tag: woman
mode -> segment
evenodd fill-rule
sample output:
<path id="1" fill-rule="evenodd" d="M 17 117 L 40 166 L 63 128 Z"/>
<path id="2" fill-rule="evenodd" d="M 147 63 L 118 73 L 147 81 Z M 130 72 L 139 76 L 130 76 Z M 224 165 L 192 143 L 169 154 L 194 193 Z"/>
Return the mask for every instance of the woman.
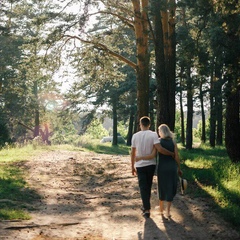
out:
<path id="1" fill-rule="evenodd" d="M 167 208 L 166 217 L 168 218 L 172 217 L 170 213 L 172 201 L 176 194 L 177 190 L 178 175 L 182 176 L 182 172 L 180 168 L 180 161 L 179 157 L 178 150 L 176 143 L 174 140 L 174 135 L 166 124 L 162 124 L 158 127 L 160 139 L 160 144 L 166 149 L 175 153 L 175 159 L 170 156 L 164 155 L 158 152 L 158 166 L 157 171 L 158 185 L 158 189 L 160 204 L 160 214 L 163 215 L 164 207 L 164 201 L 168 202 L 167 203 Z M 156 155 L 156 149 L 154 148 L 151 155 L 143 156 L 137 156 L 135 161 L 139 161 L 140 159 L 147 160 L 151 158 Z"/>

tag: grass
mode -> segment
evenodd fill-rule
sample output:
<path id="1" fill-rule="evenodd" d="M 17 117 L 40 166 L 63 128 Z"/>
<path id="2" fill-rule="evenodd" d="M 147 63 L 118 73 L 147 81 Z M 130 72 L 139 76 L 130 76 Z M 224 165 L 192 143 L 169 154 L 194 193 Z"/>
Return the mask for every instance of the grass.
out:
<path id="1" fill-rule="evenodd" d="M 97 143 L 93 144 L 85 145 L 85 148 L 91 151 L 102 154 L 106 154 L 121 155 L 128 155 L 130 150 L 130 148 L 123 144 L 119 144 L 118 146 L 112 146 L 112 144 L 110 143 Z"/>
<path id="2" fill-rule="evenodd" d="M 0 162 L 0 197 L 1 195 L 0 204 L 0 219 L 5 219 L 9 220 L 18 219 L 30 219 L 30 216 L 26 210 L 30 210 L 32 209 L 29 204 L 41 197 L 33 190 L 28 187 L 24 179 L 24 172 L 19 168 L 19 164 L 16 164 L 16 162 L 9 162 L 5 163 Z M 18 163 L 22 164 L 21 162 Z"/>
<path id="3" fill-rule="evenodd" d="M 183 177 L 188 180 L 188 187 L 187 194 L 196 198 L 200 197 L 210 201 L 212 207 L 216 211 L 226 220 L 236 227 L 240 225 L 240 208 L 239 204 L 240 194 L 240 163 L 234 165 L 229 159 L 224 147 L 217 147 L 213 149 L 207 146 L 201 146 L 198 148 L 190 150 L 186 150 L 179 145 L 179 150 L 182 163 Z M 33 155 L 37 155 L 47 150 L 57 150 L 61 149 L 72 151 L 91 151 L 102 154 L 121 155 L 129 155 L 130 147 L 125 145 L 112 146 L 110 142 L 102 144 L 95 140 L 87 141 L 80 146 L 66 145 L 41 146 L 33 149 L 33 145 L 29 145 L 22 148 L 7 148 L 0 150 L 0 219 L 30 219 L 29 212 L 32 208 L 28 206 L 41 197 L 28 186 L 24 179 L 25 171 L 23 165 L 24 161 L 30 159 Z"/>
<path id="4" fill-rule="evenodd" d="M 43 149 L 37 148 L 38 149 L 34 149 L 32 145 L 26 145 L 28 146 L 20 147 L 13 147 L 9 146 L 4 148 L 0 150 L 0 162 L 9 162 L 25 160 L 31 158 L 31 156 L 36 155 L 36 153 L 43 151 Z"/>
<path id="5" fill-rule="evenodd" d="M 231 162 L 224 147 L 217 147 L 213 149 L 207 146 L 201 146 L 200 148 L 189 150 L 180 149 L 180 155 L 183 162 L 183 166 L 184 178 L 188 179 L 189 186 L 188 193 L 195 197 L 203 197 L 209 199 L 214 209 L 226 220 L 231 223 L 236 227 L 240 225 L 240 209 L 239 205 L 240 193 L 240 163 L 235 164 Z"/>
<path id="6" fill-rule="evenodd" d="M 29 210 L 32 210 L 32 206 L 31 208 L 29 204 L 41 198 L 34 190 L 33 190 L 28 187 L 24 179 L 25 171 L 24 173 L 23 163 L 34 155 L 38 154 L 46 150 L 43 148 L 39 148 L 34 150 L 32 145 L 28 145 L 20 148 L 16 147 L 14 148 L 10 146 L 6 147 L 0 151 L 0 219 L 7 220 L 26 219 L 30 219 Z"/>

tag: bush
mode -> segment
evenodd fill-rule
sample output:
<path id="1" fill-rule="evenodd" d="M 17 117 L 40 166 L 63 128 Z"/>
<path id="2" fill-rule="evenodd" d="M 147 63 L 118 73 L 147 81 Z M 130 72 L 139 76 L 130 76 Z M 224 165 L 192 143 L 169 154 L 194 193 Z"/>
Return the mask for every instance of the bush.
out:
<path id="1" fill-rule="evenodd" d="M 98 119 L 94 119 L 96 120 L 92 121 L 88 128 L 86 132 L 86 134 L 90 136 L 94 139 L 101 139 L 105 136 L 108 136 L 109 133 L 108 132 L 103 126 L 100 120 Z"/>
<path id="2" fill-rule="evenodd" d="M 94 144 L 94 140 L 92 139 L 90 135 L 86 134 L 84 135 L 79 136 L 73 141 L 73 145 L 76 147 L 87 147 L 92 144 Z"/>
<path id="3" fill-rule="evenodd" d="M 125 140 L 127 138 L 128 130 L 128 126 L 122 121 L 118 123 L 118 125 L 117 130 L 119 134 L 120 132 L 120 134 Z"/>

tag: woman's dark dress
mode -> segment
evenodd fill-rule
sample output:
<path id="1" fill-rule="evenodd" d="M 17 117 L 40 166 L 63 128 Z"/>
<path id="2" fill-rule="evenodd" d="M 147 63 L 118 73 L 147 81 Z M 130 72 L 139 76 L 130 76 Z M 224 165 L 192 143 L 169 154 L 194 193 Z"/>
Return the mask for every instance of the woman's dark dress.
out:
<path id="1" fill-rule="evenodd" d="M 177 164 L 175 160 L 175 159 L 170 156 L 164 155 L 160 153 L 159 153 L 157 174 L 158 180 L 158 188 L 159 200 L 168 201 L 172 202 L 175 195 L 176 195 L 177 189 L 178 176 L 177 175 Z M 160 139 L 160 144 L 161 144 L 163 148 L 165 148 L 170 151 L 174 152 L 174 144 L 172 139 Z"/>

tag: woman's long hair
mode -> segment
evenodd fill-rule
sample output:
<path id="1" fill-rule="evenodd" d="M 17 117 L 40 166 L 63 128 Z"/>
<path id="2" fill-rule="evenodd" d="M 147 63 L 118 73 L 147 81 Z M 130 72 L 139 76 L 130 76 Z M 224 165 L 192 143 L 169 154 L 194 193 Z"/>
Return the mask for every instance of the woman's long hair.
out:
<path id="1" fill-rule="evenodd" d="M 165 124 L 161 124 L 158 128 L 160 137 L 164 139 L 169 139 L 167 138 L 174 139 L 174 133 L 172 132 L 171 131 L 167 125 Z"/>

